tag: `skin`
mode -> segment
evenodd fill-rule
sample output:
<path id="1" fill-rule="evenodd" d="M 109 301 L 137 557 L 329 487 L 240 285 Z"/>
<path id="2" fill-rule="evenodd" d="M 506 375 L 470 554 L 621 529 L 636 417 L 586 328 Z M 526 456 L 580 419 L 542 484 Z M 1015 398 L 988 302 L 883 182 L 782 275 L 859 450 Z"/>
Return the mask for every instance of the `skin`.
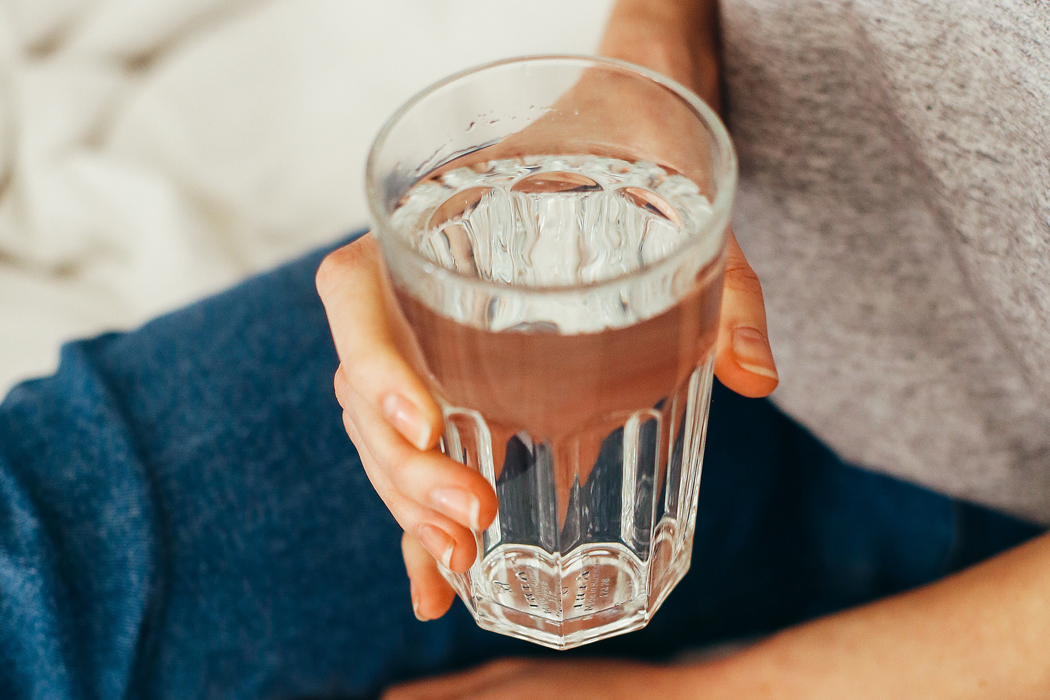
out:
<path id="1" fill-rule="evenodd" d="M 412 587 L 412 605 L 420 620 L 443 616 L 455 598 L 452 590 L 438 572 L 434 560 L 445 562 L 453 571 L 466 571 L 477 556 L 472 530 L 486 528 L 497 514 L 496 494 L 479 474 L 443 456 L 436 448 L 442 429 L 441 412 L 422 381 L 422 361 L 388 284 L 377 245 L 370 234 L 328 256 L 317 271 L 317 288 L 325 305 L 341 365 L 335 377 L 335 393 L 344 411 L 344 423 L 372 483 L 405 532 L 402 549 Z M 692 27 L 712 33 L 714 24 L 705 25 L 705 5 L 669 4 L 654 17 L 648 13 L 660 3 L 626 2 L 617 6 L 602 50 L 608 55 L 642 64 L 702 90 L 701 96 L 717 105 L 717 76 L 710 67 L 715 53 L 702 53 L 688 41 Z M 715 366 L 716 376 L 729 388 L 750 398 L 768 395 L 778 383 L 776 370 L 766 333 L 766 319 L 760 283 L 730 231 Z M 587 83 L 577 96 L 581 108 L 605 113 L 616 100 Z M 666 135 L 654 134 L 648 140 L 656 152 L 667 151 Z M 542 138 L 542 123 L 537 131 L 532 138 Z M 649 115 L 640 115 L 639 123 L 649 122 Z"/>
<path id="2" fill-rule="evenodd" d="M 459 674 L 389 688 L 386 700 L 461 698 L 466 700 L 563 698 L 581 695 L 609 698 L 734 698 L 738 699 L 905 698 L 976 700 L 980 698 L 1045 699 L 1050 690 L 1050 534 L 933 585 L 789 629 L 726 659 L 703 663 L 667 665 L 595 660 L 575 661 L 502 660 Z M 347 431 L 375 488 L 405 531 L 402 545 L 416 616 L 425 621 L 445 614 L 455 595 L 436 569 L 435 558 L 464 572 L 477 556 L 471 531 L 486 527 L 496 515 L 496 495 L 481 477 L 435 450 L 441 430 L 440 412 L 421 380 L 421 360 L 388 289 L 376 243 L 368 236 L 330 255 L 318 270 L 317 287 L 326 306 L 341 364 L 334 381 Z M 655 69 L 690 87 L 717 109 L 719 75 L 715 0 L 621 0 L 613 11 L 601 53 Z M 776 387 L 777 374 L 769 346 L 760 284 L 731 234 L 716 356 L 716 374 L 727 387 L 747 397 L 765 396 Z"/>

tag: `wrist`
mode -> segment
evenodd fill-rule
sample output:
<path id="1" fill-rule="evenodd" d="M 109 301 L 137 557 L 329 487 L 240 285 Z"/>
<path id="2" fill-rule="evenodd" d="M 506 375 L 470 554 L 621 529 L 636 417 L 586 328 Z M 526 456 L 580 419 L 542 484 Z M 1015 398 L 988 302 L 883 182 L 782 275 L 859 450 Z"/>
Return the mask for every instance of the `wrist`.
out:
<path id="1" fill-rule="evenodd" d="M 614 7 L 613 15 L 621 14 L 639 17 L 645 17 L 679 23 L 692 23 L 698 20 L 717 4 L 717 0 L 619 0 Z"/>
<path id="2" fill-rule="evenodd" d="M 601 54 L 647 67 L 668 76 L 693 90 L 717 110 L 720 102 L 719 87 L 720 67 L 717 30 L 717 4 L 715 0 L 620 0 L 610 17 L 600 49 Z"/>

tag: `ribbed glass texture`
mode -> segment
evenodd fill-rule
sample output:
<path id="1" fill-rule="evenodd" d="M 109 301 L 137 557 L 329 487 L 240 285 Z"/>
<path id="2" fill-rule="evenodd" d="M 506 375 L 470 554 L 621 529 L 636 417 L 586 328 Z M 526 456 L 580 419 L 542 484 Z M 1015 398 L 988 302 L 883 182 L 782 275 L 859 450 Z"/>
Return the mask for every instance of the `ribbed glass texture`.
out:
<path id="1" fill-rule="evenodd" d="M 469 409 L 447 408 L 443 449 L 450 455 L 480 471 L 496 489 L 500 504 L 499 516 L 478 538 L 479 557 L 468 574 L 446 574 L 481 626 L 562 650 L 644 626 L 689 567 L 712 377 L 710 360 L 693 371 L 658 407 L 632 413 L 611 431 L 583 432 L 566 439 L 572 447 L 560 450 L 523 432 L 511 437 L 502 450 L 493 450 L 492 435 L 482 415 Z M 558 464 L 558 458 L 573 460 L 585 444 L 601 445 L 593 465 Z M 501 465 L 493 463 L 494 452 L 505 454 Z"/>

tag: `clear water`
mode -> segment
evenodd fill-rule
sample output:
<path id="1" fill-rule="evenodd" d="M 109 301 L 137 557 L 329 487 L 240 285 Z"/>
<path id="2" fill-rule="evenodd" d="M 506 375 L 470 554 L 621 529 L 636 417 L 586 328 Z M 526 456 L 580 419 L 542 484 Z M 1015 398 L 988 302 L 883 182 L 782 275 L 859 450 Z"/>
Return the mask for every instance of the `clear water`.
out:
<path id="1" fill-rule="evenodd" d="M 718 253 L 722 235 L 707 231 L 712 212 L 711 204 L 693 181 L 650 162 L 588 156 L 537 156 L 458 165 L 454 162 L 412 187 L 393 214 L 394 225 L 411 245 L 435 265 L 471 279 L 529 288 L 568 289 L 623 276 L 661 262 L 685 245 L 700 243 L 693 256 L 702 264 Z M 547 323 L 563 332 L 585 332 L 631 324 L 660 313 L 675 303 L 681 291 L 666 275 L 641 278 L 619 289 L 530 299 L 508 291 L 485 300 L 444 290 L 418 290 L 416 297 L 443 301 L 438 311 L 463 322 L 501 330 L 521 324 Z"/>
<path id="2" fill-rule="evenodd" d="M 561 649 L 642 627 L 688 568 L 711 383 L 711 362 L 721 293 L 720 234 L 707 231 L 712 207 L 693 182 L 650 163 L 601 158 L 536 157 L 447 167 L 416 184 L 392 217 L 401 234 L 436 267 L 458 275 L 394 274 L 398 298 L 427 365 L 430 381 L 446 416 L 442 450 L 484 475 L 499 496 L 500 511 L 494 524 L 478 536 L 479 557 L 467 575 L 444 572 L 482 627 Z M 662 264 L 687 244 L 691 252 L 681 263 Z"/>

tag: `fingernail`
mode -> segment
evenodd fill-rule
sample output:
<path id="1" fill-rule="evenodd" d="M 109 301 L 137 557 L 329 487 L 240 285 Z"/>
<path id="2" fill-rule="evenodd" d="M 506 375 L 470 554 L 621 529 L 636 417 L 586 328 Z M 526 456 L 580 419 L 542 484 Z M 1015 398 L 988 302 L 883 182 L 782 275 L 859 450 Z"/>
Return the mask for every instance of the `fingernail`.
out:
<path id="1" fill-rule="evenodd" d="M 410 442 L 420 450 L 424 450 L 429 446 L 431 431 L 421 412 L 417 407 L 402 395 L 394 393 L 387 396 L 382 403 L 383 413 L 387 420 Z"/>
<path id="2" fill-rule="evenodd" d="M 424 617 L 420 612 L 420 602 L 416 587 L 414 582 L 410 580 L 410 592 L 413 610 L 415 617 L 420 621 L 428 621 L 428 618 Z"/>
<path id="3" fill-rule="evenodd" d="M 732 346 L 736 361 L 739 366 L 749 372 L 776 380 L 778 376 L 770 347 L 764 335 L 756 329 L 748 327 L 740 327 L 733 330 Z"/>
<path id="4" fill-rule="evenodd" d="M 464 490 L 455 488 L 441 488 L 431 491 L 430 496 L 431 504 L 441 512 L 475 531 L 481 530 L 479 521 L 480 511 L 480 502 L 474 495 Z"/>
<path id="5" fill-rule="evenodd" d="M 440 528 L 424 522 L 417 530 L 417 539 L 445 568 L 449 569 L 455 545 L 454 540 Z"/>

